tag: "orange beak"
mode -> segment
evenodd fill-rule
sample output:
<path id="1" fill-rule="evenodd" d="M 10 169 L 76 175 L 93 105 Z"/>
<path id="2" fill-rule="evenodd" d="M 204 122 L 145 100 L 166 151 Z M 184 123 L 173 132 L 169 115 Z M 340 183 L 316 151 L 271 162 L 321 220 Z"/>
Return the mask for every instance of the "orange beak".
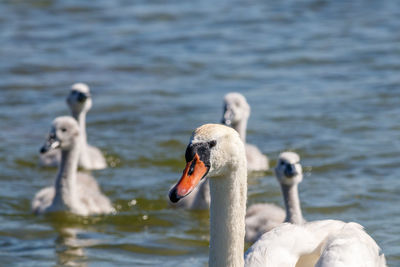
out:
<path id="1" fill-rule="evenodd" d="M 189 194 L 199 183 L 204 176 L 208 173 L 209 168 L 205 165 L 203 161 L 201 161 L 197 153 L 196 153 L 192 161 L 188 162 L 187 163 L 181 178 L 175 186 L 170 190 L 169 195 L 171 202 L 176 203 L 182 198 Z"/>

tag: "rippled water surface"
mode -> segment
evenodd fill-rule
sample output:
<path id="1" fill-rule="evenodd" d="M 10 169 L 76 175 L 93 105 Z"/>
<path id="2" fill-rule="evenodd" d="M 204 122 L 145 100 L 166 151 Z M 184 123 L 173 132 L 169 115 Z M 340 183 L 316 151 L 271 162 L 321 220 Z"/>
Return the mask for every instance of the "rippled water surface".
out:
<path id="1" fill-rule="evenodd" d="M 168 207 L 166 197 L 168 189 L 179 177 L 184 166 L 184 149 L 194 128 L 206 122 L 218 122 L 221 117 L 223 95 L 231 91 L 239 91 L 246 96 L 252 108 L 248 129 L 248 141 L 256 145 L 275 162 L 279 152 L 289 149 L 299 152 L 307 173 L 299 191 L 307 220 L 332 218 L 360 222 L 377 241 L 387 256 L 389 266 L 400 266 L 400 18 L 400 1 L 343 1 L 303 0 L 293 1 L 234 0 L 228 1 L 106 1 L 6 0 L 0 2 L 0 143 L 0 266 L 205 266 L 208 258 L 208 213 L 174 210 Z M 86 82 L 91 86 L 94 105 L 88 116 L 89 142 L 101 148 L 107 155 L 110 169 L 92 172 L 118 210 L 117 215 L 85 218 L 62 215 L 36 217 L 31 214 L 30 201 L 38 190 L 54 182 L 56 170 L 38 168 L 38 150 L 54 116 L 69 114 L 64 100 L 73 82 Z M 249 203 L 268 201 L 282 205 L 281 194 L 272 172 L 249 178 Z"/>

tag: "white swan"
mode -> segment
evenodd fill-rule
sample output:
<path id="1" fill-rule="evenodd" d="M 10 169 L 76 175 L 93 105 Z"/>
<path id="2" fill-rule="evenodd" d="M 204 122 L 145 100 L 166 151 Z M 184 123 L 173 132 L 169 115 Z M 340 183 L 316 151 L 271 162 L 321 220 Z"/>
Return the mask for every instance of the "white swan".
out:
<path id="1" fill-rule="evenodd" d="M 227 93 L 224 98 L 224 109 L 223 114 L 222 123 L 235 129 L 239 134 L 245 146 L 247 161 L 247 167 L 249 171 L 264 171 L 269 169 L 268 158 L 260 152 L 260 151 L 256 146 L 246 143 L 246 136 L 247 122 L 250 115 L 250 107 L 246 99 L 242 94 L 238 93 Z"/>
<path id="2" fill-rule="evenodd" d="M 99 149 L 87 143 L 86 124 L 86 115 L 92 106 L 92 101 L 89 87 L 83 83 L 77 83 L 72 85 L 70 93 L 67 98 L 67 103 L 70 109 L 72 115 L 79 123 L 81 135 L 81 153 L 79 159 L 79 167 L 89 170 L 103 169 L 107 167 L 106 161 L 103 155 Z M 53 150 L 40 155 L 40 159 L 41 165 L 57 167 L 61 159 L 61 153 L 57 150 Z"/>
<path id="3" fill-rule="evenodd" d="M 269 165 L 268 158 L 260 152 L 258 148 L 253 145 L 246 143 L 246 135 L 247 121 L 250 114 L 250 107 L 243 95 L 239 93 L 227 93 L 224 98 L 224 107 L 222 123 L 235 129 L 239 134 L 245 144 L 248 171 L 264 171 L 269 169 Z M 201 186 L 195 188 L 192 193 L 177 203 L 171 205 L 175 207 L 193 210 L 201 210 L 208 209 L 210 205 L 209 188 L 209 183 L 207 179 L 201 182 Z M 283 219 L 277 223 L 270 220 L 271 228 L 283 222 L 284 216 L 284 211 L 280 208 L 271 204 L 264 204 L 261 206 L 255 206 L 250 209 L 251 214 L 258 213 L 258 208 L 262 208 L 263 211 L 268 208 L 270 212 L 275 212 L 277 214 L 273 217 L 283 216 Z M 250 226 L 250 229 L 255 229 L 257 226 L 249 219 L 249 223 L 255 227 Z"/>
<path id="4" fill-rule="evenodd" d="M 263 234 L 284 222 L 289 222 L 295 224 L 301 224 L 305 222 L 301 210 L 300 202 L 298 194 L 298 185 L 303 179 L 302 167 L 300 163 L 300 158 L 298 154 L 294 152 L 282 152 L 279 156 L 275 170 L 276 177 L 280 183 L 281 189 L 283 195 L 286 212 L 281 208 L 273 204 L 265 203 L 254 204 L 248 208 L 246 216 L 246 234 L 245 238 L 247 242 L 254 242 Z"/>
<path id="5" fill-rule="evenodd" d="M 56 118 L 53 122 L 51 129 L 46 142 L 40 151 L 43 153 L 49 150 L 59 148 L 61 151 L 61 161 L 54 186 L 44 188 L 37 193 L 32 202 L 32 209 L 35 214 L 39 214 L 57 211 L 68 211 L 80 215 L 89 215 L 115 212 L 108 198 L 102 194 L 98 185 L 94 178 L 89 175 L 77 172 L 78 163 L 81 146 L 80 143 L 80 130 L 77 122 L 73 117 L 64 116 Z"/>
<path id="6" fill-rule="evenodd" d="M 209 267 L 227 266 L 231 267 L 256 266 L 278 267 L 294 266 L 298 267 L 320 265 L 317 267 L 350 266 L 385 266 L 384 256 L 379 254 L 379 248 L 376 244 L 362 229 L 358 224 L 329 220 L 297 225 L 285 223 L 262 236 L 248 251 L 244 259 L 243 254 L 245 230 L 245 220 L 247 189 L 247 170 L 244 146 L 236 131 L 222 125 L 208 124 L 196 129 L 193 133 L 185 155 L 187 164 L 180 180 L 169 192 L 170 201 L 177 202 L 190 193 L 205 176 L 209 174 L 211 199 L 210 214 L 210 236 Z M 349 234 L 352 238 L 350 246 L 361 249 L 358 255 L 366 254 L 364 259 L 356 265 L 347 265 L 347 261 L 339 264 L 327 265 L 325 258 L 335 247 L 336 259 L 347 259 L 346 251 L 342 249 L 341 240 L 347 243 Z M 373 265 L 369 262 L 378 263 Z"/>

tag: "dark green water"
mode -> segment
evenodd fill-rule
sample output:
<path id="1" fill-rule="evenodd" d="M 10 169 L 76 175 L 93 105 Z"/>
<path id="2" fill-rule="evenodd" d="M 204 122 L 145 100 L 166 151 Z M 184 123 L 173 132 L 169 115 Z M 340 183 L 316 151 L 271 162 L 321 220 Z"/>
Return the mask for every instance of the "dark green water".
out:
<path id="1" fill-rule="evenodd" d="M 248 132 L 248 142 L 255 144 L 274 161 L 282 150 L 292 149 L 301 155 L 307 174 L 299 189 L 305 217 L 309 220 L 334 218 L 362 223 L 382 248 L 391 267 L 400 265 L 400 46 L 400 1 L 315 1 L 311 0 L 291 1 L 136 1 L 34 1 L 18 1 L 6 0 L 0 3 L 0 261 L 3 266 L 205 266 L 208 258 L 208 213 L 171 210 L 166 203 L 167 190 L 180 176 L 184 163 L 184 151 L 192 130 L 199 125 L 220 120 L 224 93 L 237 90 L 246 96 L 252 108 Z M 65 101 L 70 85 L 75 82 L 86 82 L 91 86 L 94 105 L 88 116 L 89 142 L 101 148 L 107 155 L 111 168 L 93 173 L 118 210 L 118 215 L 88 218 L 66 216 L 34 217 L 30 211 L 30 202 L 37 190 L 54 182 L 55 170 L 38 168 L 38 150 L 54 117 L 68 113 Z M 282 204 L 278 184 L 271 173 L 249 178 L 249 203 L 269 201 Z"/>

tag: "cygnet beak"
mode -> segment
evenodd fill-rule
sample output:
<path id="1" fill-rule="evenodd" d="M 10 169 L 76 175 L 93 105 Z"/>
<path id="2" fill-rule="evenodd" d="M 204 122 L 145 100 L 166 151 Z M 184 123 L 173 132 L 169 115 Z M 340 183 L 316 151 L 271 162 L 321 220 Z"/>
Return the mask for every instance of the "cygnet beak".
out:
<path id="1" fill-rule="evenodd" d="M 41 147 L 40 152 L 41 154 L 48 152 L 50 150 L 55 149 L 59 147 L 60 147 L 60 143 L 57 139 L 55 135 L 56 134 L 49 134 L 49 135 L 44 145 Z"/>
<path id="2" fill-rule="evenodd" d="M 86 93 L 76 90 L 71 90 L 71 93 L 70 93 L 73 98 L 75 96 L 77 101 L 81 103 L 84 103 L 89 97 L 90 99 L 90 93 Z"/>
<path id="3" fill-rule="evenodd" d="M 81 93 L 83 92 L 78 92 L 77 98 L 78 102 L 82 102 L 81 103 L 86 101 L 90 96 L 89 94 Z"/>
<path id="4" fill-rule="evenodd" d="M 227 126 L 231 126 L 232 123 L 233 113 L 231 110 L 227 109 L 225 109 L 224 112 L 223 117 L 221 123 L 227 125 Z"/>
<path id="5" fill-rule="evenodd" d="M 231 126 L 231 120 L 223 118 L 221 121 L 221 123 L 227 126 Z"/>
<path id="6" fill-rule="evenodd" d="M 287 164 L 286 169 L 285 167 L 284 173 L 286 177 L 291 178 L 298 174 L 296 168 L 295 164 Z"/>
<path id="7" fill-rule="evenodd" d="M 206 176 L 210 168 L 206 166 L 202 160 L 201 162 L 199 155 L 196 153 L 193 158 L 193 160 L 187 163 L 181 178 L 175 186 L 170 190 L 169 195 L 171 202 L 175 203 L 193 191 L 194 188 L 198 185 L 202 178 Z"/>

